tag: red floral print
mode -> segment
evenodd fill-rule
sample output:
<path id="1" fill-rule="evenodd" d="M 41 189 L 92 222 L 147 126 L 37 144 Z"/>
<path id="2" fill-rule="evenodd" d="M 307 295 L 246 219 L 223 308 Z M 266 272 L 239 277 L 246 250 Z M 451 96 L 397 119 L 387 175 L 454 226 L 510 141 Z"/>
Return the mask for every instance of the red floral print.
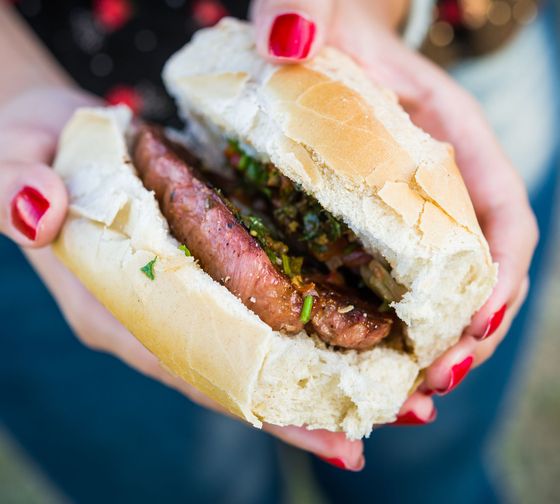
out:
<path id="1" fill-rule="evenodd" d="M 117 85 L 112 88 L 106 93 L 105 98 L 109 105 L 114 105 L 123 104 L 128 106 L 136 115 L 140 113 L 143 107 L 143 100 L 141 96 L 133 87 L 125 85 Z"/>
<path id="2" fill-rule="evenodd" d="M 114 31 L 120 29 L 127 23 L 132 16 L 132 6 L 129 0 L 94 0 L 93 5 L 93 13 L 96 20 L 108 31 Z"/>
<path id="3" fill-rule="evenodd" d="M 220 19 L 228 14 L 226 8 L 221 4 L 219 0 L 196 0 L 193 5 L 192 10 L 192 15 L 195 21 L 200 25 L 204 27 L 208 27 L 217 23 Z"/>

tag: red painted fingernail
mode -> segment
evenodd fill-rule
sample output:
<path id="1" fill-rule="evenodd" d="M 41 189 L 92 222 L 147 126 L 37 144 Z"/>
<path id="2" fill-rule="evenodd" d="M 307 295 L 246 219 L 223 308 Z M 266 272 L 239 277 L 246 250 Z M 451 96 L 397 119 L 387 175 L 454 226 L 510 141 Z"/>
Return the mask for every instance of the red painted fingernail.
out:
<path id="1" fill-rule="evenodd" d="M 501 308 L 492 315 L 488 321 L 486 328 L 483 334 L 478 339 L 483 340 L 494 334 L 493 333 L 497 330 L 501 323 L 504 317 L 507 308 L 507 304 L 504 304 Z"/>
<path id="2" fill-rule="evenodd" d="M 396 426 L 401 425 L 412 425 L 410 426 L 418 425 L 422 425 L 433 422 L 437 416 L 437 412 L 434 407 L 430 415 L 427 419 L 423 419 L 417 416 L 415 412 L 411 410 L 407 412 L 402 415 L 397 416 L 397 419 L 391 424 Z"/>
<path id="3" fill-rule="evenodd" d="M 428 397 L 431 397 L 435 392 L 435 391 L 427 387 L 428 386 L 424 383 L 422 383 L 418 388 L 418 392 Z"/>
<path id="4" fill-rule="evenodd" d="M 309 54 L 315 34 L 315 24 L 301 15 L 294 13 L 278 15 L 273 22 L 269 38 L 269 53 L 275 57 L 295 59 L 303 59 Z"/>
<path id="5" fill-rule="evenodd" d="M 365 458 L 362 456 L 356 465 L 354 466 L 347 465 L 345 461 L 339 458 L 330 458 L 326 457 L 318 456 L 318 458 L 327 463 L 331 465 L 340 469 L 355 471 L 360 471 L 364 468 L 365 464 Z"/>
<path id="6" fill-rule="evenodd" d="M 35 240 L 37 233 L 37 229 L 41 219 L 50 206 L 48 200 L 37 190 L 29 186 L 25 186 L 13 197 L 11 208 L 11 216 L 13 225 L 30 240 Z"/>
<path id="7" fill-rule="evenodd" d="M 458 386 L 468 373 L 473 362 L 473 356 L 469 356 L 461 362 L 455 365 L 451 369 L 451 377 L 448 386 L 444 389 L 437 390 L 437 393 L 441 395 L 445 395 Z"/>

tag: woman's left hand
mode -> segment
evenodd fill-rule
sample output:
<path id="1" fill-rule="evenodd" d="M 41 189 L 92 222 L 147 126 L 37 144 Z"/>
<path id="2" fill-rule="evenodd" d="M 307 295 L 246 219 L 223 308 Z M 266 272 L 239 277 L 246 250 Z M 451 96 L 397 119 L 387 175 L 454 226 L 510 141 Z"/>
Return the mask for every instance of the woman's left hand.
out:
<path id="1" fill-rule="evenodd" d="M 420 391 L 411 396 L 401 410 L 397 424 L 425 424 L 435 418 L 435 410 L 431 396 L 434 392 L 445 394 L 453 390 L 472 368 L 479 365 L 491 356 L 505 336 L 528 291 L 528 269 L 538 238 L 538 230 L 523 183 L 500 147 L 477 102 L 442 70 L 403 44 L 394 30 L 406 2 L 386 0 L 258 0 L 253 3 L 252 16 L 256 24 L 257 46 L 264 57 L 280 63 L 298 62 L 313 57 L 324 43 L 340 48 L 360 63 L 373 80 L 395 91 L 414 122 L 440 140 L 448 141 L 455 147 L 458 164 L 469 191 L 482 229 L 489 243 L 493 259 L 499 263 L 499 280 L 490 298 L 475 315 L 458 343 L 442 355 L 428 368 Z"/>

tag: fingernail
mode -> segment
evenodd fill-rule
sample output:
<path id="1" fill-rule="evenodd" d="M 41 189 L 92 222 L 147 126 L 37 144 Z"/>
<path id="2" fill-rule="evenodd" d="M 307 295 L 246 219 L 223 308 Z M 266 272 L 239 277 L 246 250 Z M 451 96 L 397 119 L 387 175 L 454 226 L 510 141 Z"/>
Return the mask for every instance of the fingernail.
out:
<path id="1" fill-rule="evenodd" d="M 24 235 L 31 240 L 35 240 L 39 224 L 43 216 L 50 206 L 48 200 L 37 190 L 29 186 L 25 186 L 13 197 L 11 208 L 11 216 L 13 225 Z"/>
<path id="2" fill-rule="evenodd" d="M 407 412 L 402 415 L 397 416 L 397 419 L 391 425 L 399 426 L 400 425 L 408 425 L 412 426 L 417 425 L 424 425 L 432 422 L 436 419 L 437 415 L 437 411 L 434 407 L 432 411 L 427 419 L 423 419 L 417 416 L 417 414 L 412 410 Z"/>
<path id="3" fill-rule="evenodd" d="M 501 323 L 504 317 L 507 308 L 507 304 L 504 304 L 501 308 L 492 315 L 488 321 L 487 325 L 483 334 L 477 339 L 483 340 L 487 338 L 493 334 L 497 330 Z"/>
<path id="4" fill-rule="evenodd" d="M 295 13 L 288 13 L 277 16 L 273 22 L 269 38 L 269 53 L 275 57 L 295 59 L 303 59 L 309 54 L 315 34 L 315 24 L 311 21 L 300 15 Z"/>
<path id="5" fill-rule="evenodd" d="M 445 389 L 438 389 L 436 392 L 440 395 L 444 395 L 448 393 L 458 386 L 468 373 L 473 362 L 473 356 L 469 356 L 461 362 L 455 365 L 451 369 L 451 374 L 450 381 L 448 385 Z"/>
<path id="6" fill-rule="evenodd" d="M 365 459 L 362 455 L 359 460 L 355 465 L 347 464 L 343 459 L 339 458 L 330 458 L 326 457 L 318 456 L 318 458 L 327 463 L 337 468 L 345 470 L 354 471 L 360 471 L 364 468 L 365 464 Z"/>

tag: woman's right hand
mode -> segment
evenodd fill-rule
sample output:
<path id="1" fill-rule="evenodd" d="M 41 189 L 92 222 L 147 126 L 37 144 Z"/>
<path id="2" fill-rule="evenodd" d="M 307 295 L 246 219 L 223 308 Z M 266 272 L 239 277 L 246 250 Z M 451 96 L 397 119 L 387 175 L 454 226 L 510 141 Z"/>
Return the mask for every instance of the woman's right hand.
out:
<path id="1" fill-rule="evenodd" d="M 58 261 L 48 245 L 56 238 L 64 221 L 68 203 L 66 190 L 62 180 L 50 169 L 61 129 L 77 107 L 102 104 L 98 99 L 81 92 L 64 88 L 31 91 L 21 95 L 0 108 L 0 231 L 24 249 L 24 253 L 53 295 L 66 319 L 79 339 L 89 348 L 114 355 L 136 370 L 179 391 L 198 404 L 225 413 L 217 404 L 183 381 L 171 375 L 161 367 L 158 360 L 88 292 L 75 276 Z M 349 470 L 360 470 L 364 464 L 362 442 L 348 441 L 343 434 L 324 431 L 308 431 L 302 428 L 265 425 L 265 430 L 288 443 L 315 454 Z"/>

